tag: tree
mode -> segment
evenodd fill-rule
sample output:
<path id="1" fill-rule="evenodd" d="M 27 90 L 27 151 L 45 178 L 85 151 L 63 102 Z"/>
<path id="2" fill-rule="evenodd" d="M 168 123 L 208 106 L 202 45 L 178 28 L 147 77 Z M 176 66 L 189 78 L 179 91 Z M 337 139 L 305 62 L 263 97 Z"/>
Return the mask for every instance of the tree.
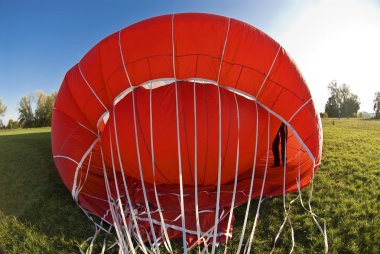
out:
<path id="1" fill-rule="evenodd" d="M 25 128 L 30 128 L 34 126 L 34 114 L 32 109 L 31 102 L 33 100 L 33 96 L 29 96 L 23 96 L 19 104 L 18 110 L 19 112 L 19 121 L 21 126 Z"/>
<path id="2" fill-rule="evenodd" d="M 375 93 L 374 104 L 373 108 L 375 112 L 375 117 L 376 119 L 380 119 L 380 91 L 379 91 Z"/>
<path id="3" fill-rule="evenodd" d="M 325 111 L 329 117 L 355 117 L 360 107 L 360 102 L 357 95 L 353 94 L 350 90 L 349 86 L 345 84 L 339 86 L 334 79 L 328 86 L 330 96 L 327 101 L 325 105 Z"/>
<path id="4" fill-rule="evenodd" d="M 19 128 L 19 124 L 18 122 L 11 119 L 9 119 L 7 127 L 9 129 L 14 129 Z"/>
<path id="5" fill-rule="evenodd" d="M 2 102 L 1 98 L 0 101 L 0 117 L 4 116 L 7 109 L 6 105 Z"/>
<path id="6" fill-rule="evenodd" d="M 325 106 L 325 111 L 329 117 L 340 117 L 340 106 L 341 102 L 339 100 L 340 96 L 339 95 L 339 89 L 336 81 L 334 79 L 328 86 L 328 88 L 330 95 L 327 102 Z"/>
<path id="7" fill-rule="evenodd" d="M 47 95 L 42 92 L 38 92 L 36 95 L 37 98 L 37 102 L 35 114 L 35 126 L 38 127 L 51 126 L 52 112 L 52 108 L 53 108 L 57 93 L 55 92 L 54 91 L 51 95 Z"/>

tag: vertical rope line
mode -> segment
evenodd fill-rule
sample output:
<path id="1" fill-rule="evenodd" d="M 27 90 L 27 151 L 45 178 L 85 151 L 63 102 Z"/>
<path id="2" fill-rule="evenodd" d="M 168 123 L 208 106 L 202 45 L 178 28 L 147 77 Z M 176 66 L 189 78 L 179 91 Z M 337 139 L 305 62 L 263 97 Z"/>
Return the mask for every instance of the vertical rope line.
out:
<path id="1" fill-rule="evenodd" d="M 254 235 L 257 224 L 258 219 L 259 215 L 260 208 L 262 201 L 264 190 L 267 172 L 268 167 L 270 140 L 270 114 L 268 111 L 268 118 L 267 137 L 267 145 L 266 162 L 265 167 L 263 180 L 261 188 L 260 196 L 258 204 L 254 221 L 254 223 L 249 239 L 248 243 L 246 246 L 245 250 L 247 250 L 249 254 L 250 252 L 250 251 Z M 246 253 L 246 251 L 243 252 Z"/>
<path id="2" fill-rule="evenodd" d="M 137 127 L 136 112 L 135 98 L 134 93 L 134 88 L 132 91 L 132 98 L 133 118 L 134 130 L 136 146 L 137 155 L 139 171 L 141 183 L 143 191 L 143 193 L 145 204 L 147 210 L 147 214 L 149 219 L 149 223 L 154 243 L 153 247 L 155 247 L 158 254 L 159 253 L 160 253 L 156 236 L 154 228 L 152 221 L 150 209 L 147 196 L 142 168 L 140 151 L 139 150 L 139 143 Z"/>
<path id="3" fill-rule="evenodd" d="M 200 241 L 200 224 L 199 217 L 198 196 L 198 169 L 197 162 L 198 164 L 197 151 L 197 144 L 198 146 L 197 137 L 197 109 L 196 102 L 197 104 L 196 95 L 196 84 L 195 80 L 193 84 L 194 86 L 193 90 L 194 98 L 193 96 L 194 102 L 194 189 L 195 205 L 196 219 L 197 235 L 198 249 L 198 253 L 200 253 L 200 245 L 199 247 Z"/>
<path id="4" fill-rule="evenodd" d="M 150 102 L 149 101 L 150 111 L 150 133 L 151 153 L 152 169 L 153 181 L 153 185 L 155 196 L 156 201 L 158 208 L 160 219 L 161 224 L 161 228 L 164 234 L 163 239 L 164 244 L 165 242 L 165 247 L 167 244 L 167 250 L 171 253 L 173 252 L 170 241 L 167 231 L 160 203 L 158 195 L 156 186 L 155 169 L 155 160 L 154 147 L 153 126 L 153 120 L 152 99 L 152 83 L 150 83 L 150 98 L 149 96 Z"/>
<path id="5" fill-rule="evenodd" d="M 278 57 L 280 51 L 282 47 L 280 45 L 278 49 L 278 50 L 274 58 L 266 76 L 262 83 L 256 96 L 257 99 L 261 91 L 269 76 L 276 61 Z"/>
<path id="6" fill-rule="evenodd" d="M 180 191 L 180 201 L 181 213 L 182 231 L 183 249 L 185 254 L 187 251 L 186 236 L 186 232 L 184 200 L 183 184 L 182 173 L 182 169 L 181 148 L 179 120 L 178 97 L 177 81 L 176 76 L 175 55 L 174 32 L 174 13 L 172 16 L 171 24 L 172 54 L 173 72 L 175 80 L 175 91 L 176 113 L 176 118 L 177 136 L 177 140 L 178 162 L 179 175 Z"/>
<path id="7" fill-rule="evenodd" d="M 219 220 L 219 212 L 220 198 L 221 176 L 221 170 L 222 164 L 221 166 L 222 148 L 222 128 L 221 101 L 221 97 L 219 83 L 224 54 L 227 43 L 230 26 L 230 19 L 228 19 L 228 24 L 224 45 L 222 52 L 221 57 L 219 68 L 217 81 L 218 95 L 218 168 L 217 191 L 217 196 L 215 210 L 214 233 L 213 237 L 211 254 L 215 253 L 216 240 L 218 228 Z"/>
<path id="8" fill-rule="evenodd" d="M 310 210 L 307 208 L 305 206 L 303 201 L 300 183 L 301 176 L 300 173 L 300 161 L 299 163 L 298 173 L 299 183 L 297 184 L 298 192 L 300 197 L 300 201 L 303 208 L 311 215 L 314 222 L 317 226 L 324 238 L 325 248 L 325 253 L 328 253 L 328 243 L 327 234 L 326 223 L 325 219 L 318 216 L 311 210 L 311 206 L 310 202 L 311 198 L 309 198 L 309 206 Z M 316 218 L 321 218 L 324 223 L 324 228 L 323 230 Z M 314 172 L 315 164 L 313 164 L 313 174 L 314 176 Z M 313 188 L 313 182 L 311 184 L 311 188 Z M 313 177 L 312 180 L 313 181 Z"/>
<path id="9" fill-rule="evenodd" d="M 126 235 L 127 237 L 128 243 L 133 254 L 134 252 L 135 254 L 135 249 L 132 242 L 129 232 L 129 228 L 126 221 L 124 211 L 123 205 L 121 201 L 121 197 L 118 185 L 118 182 L 115 167 L 113 152 L 113 146 L 112 141 L 111 132 L 109 132 L 110 146 L 111 160 L 112 164 L 113 174 L 115 181 L 115 186 L 117 194 L 117 202 L 118 202 L 121 215 L 121 217 L 125 230 Z"/>
<path id="10" fill-rule="evenodd" d="M 233 212 L 235 204 L 236 191 L 239 167 L 239 163 L 240 143 L 240 115 L 238 102 L 236 96 L 234 92 L 234 97 L 236 106 L 237 118 L 237 141 L 236 156 L 235 173 L 234 186 L 229 215 L 227 227 L 227 233 L 231 232 L 230 231 L 231 224 Z M 224 251 L 225 254 L 227 253 L 228 245 L 228 236 L 226 236 L 226 243 Z"/>
<path id="11" fill-rule="evenodd" d="M 114 107 L 113 113 L 114 125 L 114 129 L 116 145 L 118 157 L 119 164 L 122 177 L 125 191 L 126 194 L 129 207 L 130 215 L 131 213 L 133 223 L 137 233 L 137 243 L 140 248 L 143 252 L 143 253 L 147 254 L 147 250 L 139 230 L 139 226 L 136 219 L 135 212 L 135 211 L 132 204 L 128 189 L 128 185 L 127 185 L 125 176 L 124 171 L 123 164 L 121 160 L 120 150 L 119 145 L 117 130 L 117 126 L 115 114 L 115 109 Z"/>
<path id="12" fill-rule="evenodd" d="M 249 212 L 252 195 L 254 181 L 256 165 L 257 150 L 258 144 L 258 137 L 259 119 L 258 114 L 259 114 L 258 110 L 258 106 L 256 102 L 255 104 L 256 114 L 256 125 L 255 142 L 254 159 L 253 163 L 251 180 L 250 185 L 250 189 L 249 193 L 247 206 L 245 216 L 243 225 L 240 239 L 237 251 L 238 252 L 235 253 L 240 254 L 240 252 L 245 233 L 248 216 Z"/>
<path id="13" fill-rule="evenodd" d="M 308 202 L 308 206 L 311 213 L 314 221 L 320 230 L 324 238 L 325 248 L 325 253 L 328 253 L 328 243 L 326 227 L 326 223 L 324 219 L 323 220 L 324 224 L 324 228 L 322 231 L 322 229 L 316 218 L 316 216 L 314 212 L 312 211 L 311 202 L 313 191 L 314 186 L 315 168 L 315 162 L 313 163 L 312 172 L 312 176 L 310 193 Z"/>
<path id="14" fill-rule="evenodd" d="M 106 167 L 105 165 L 103 151 L 102 146 L 100 146 L 101 155 L 102 159 L 103 172 L 104 176 L 106 190 L 108 201 L 110 208 L 111 214 L 113 219 L 115 230 L 115 231 L 120 242 L 119 243 L 120 249 L 121 247 L 123 251 L 127 248 L 122 234 L 120 231 L 120 226 L 118 221 L 119 219 L 114 209 L 114 203 L 112 199 L 112 195 L 110 189 L 109 182 L 108 180 Z"/>
<path id="15" fill-rule="evenodd" d="M 154 246 L 159 254 L 159 250 L 157 241 L 154 229 L 152 222 L 151 215 L 147 198 L 144 180 L 142 169 L 140 154 L 139 147 L 138 136 L 136 122 L 136 114 L 135 101 L 134 90 L 132 87 L 132 101 L 134 130 L 136 146 L 139 170 L 141 183 L 143 190 L 143 194 L 146 208 L 148 212 L 149 223 L 152 233 L 153 238 L 155 243 Z M 121 44 L 121 31 L 119 31 L 119 47 L 123 65 L 124 70 L 130 86 L 132 86 L 130 78 L 128 72 L 126 68 L 123 54 Z"/>
<path id="16" fill-rule="evenodd" d="M 83 74 L 80 66 L 80 62 L 76 65 L 78 65 L 78 69 L 83 79 L 88 87 L 91 91 L 91 93 L 95 96 L 98 101 L 106 111 L 108 111 L 107 107 L 104 104 L 100 99 L 93 89 L 90 85 L 87 80 Z"/>
<path id="17" fill-rule="evenodd" d="M 282 232 L 287 221 L 289 222 L 291 229 L 292 243 L 292 247 L 290 251 L 290 253 L 292 253 L 294 249 L 295 244 L 294 237 L 294 232 L 290 219 L 289 214 L 286 208 L 286 197 L 285 193 L 286 189 L 286 167 L 287 143 L 287 134 L 286 132 L 285 145 L 285 156 L 283 168 L 283 193 L 282 197 L 283 201 L 283 206 L 285 214 L 285 216 L 282 224 L 275 238 L 272 249 L 270 253 L 272 254 L 274 252 L 276 244 Z M 295 200 L 294 198 L 289 204 L 289 209 L 290 211 L 290 206 Z"/>

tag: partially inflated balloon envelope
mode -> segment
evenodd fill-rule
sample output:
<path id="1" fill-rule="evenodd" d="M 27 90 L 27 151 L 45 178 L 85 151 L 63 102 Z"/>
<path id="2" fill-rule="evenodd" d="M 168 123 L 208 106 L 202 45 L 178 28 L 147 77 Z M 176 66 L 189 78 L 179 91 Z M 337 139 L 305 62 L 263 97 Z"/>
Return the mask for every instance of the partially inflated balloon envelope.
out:
<path id="1" fill-rule="evenodd" d="M 309 185 L 320 161 L 322 136 L 320 120 L 305 82 L 293 61 L 279 44 L 255 27 L 234 19 L 210 14 L 187 13 L 155 17 L 136 23 L 109 36 L 97 44 L 74 66 L 68 71 L 59 90 L 53 114 L 52 131 L 52 146 L 55 164 L 64 183 L 71 192 L 74 199 L 89 216 L 95 216 L 114 226 L 120 242 L 130 249 L 150 243 L 164 243 L 168 249 L 169 239 L 182 237 L 185 249 L 200 243 L 225 242 L 231 238 L 234 208 L 255 198 L 274 196 L 294 191 Z M 282 122 L 287 126 L 286 161 L 283 167 L 273 167 L 272 144 Z"/>

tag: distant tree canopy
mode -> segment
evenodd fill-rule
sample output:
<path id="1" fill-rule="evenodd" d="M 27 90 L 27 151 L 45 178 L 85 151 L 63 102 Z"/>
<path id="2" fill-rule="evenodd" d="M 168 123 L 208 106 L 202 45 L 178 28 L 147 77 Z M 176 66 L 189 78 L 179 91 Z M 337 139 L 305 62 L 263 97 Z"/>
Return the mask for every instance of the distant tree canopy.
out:
<path id="1" fill-rule="evenodd" d="M 375 117 L 376 119 L 380 119 L 380 91 L 379 91 L 375 93 L 374 104 L 373 108 L 375 112 Z"/>
<path id="2" fill-rule="evenodd" d="M 4 116 L 7 109 L 6 105 L 2 102 L 1 98 L 0 101 L 0 117 Z"/>
<path id="3" fill-rule="evenodd" d="M 9 119 L 7 127 L 9 129 L 15 129 L 20 127 L 20 125 L 18 121 L 15 121 L 11 119 Z"/>
<path id="4" fill-rule="evenodd" d="M 36 94 L 37 98 L 37 103 L 35 113 L 35 125 L 36 127 L 49 126 L 51 125 L 52 114 L 52 110 L 57 94 L 56 92 L 52 93 L 50 96 L 45 94 L 41 92 L 40 92 Z"/>
<path id="5" fill-rule="evenodd" d="M 46 95 L 45 93 L 41 92 L 37 92 L 36 94 L 27 96 L 23 96 L 19 104 L 18 110 L 19 112 L 19 124 L 24 128 L 39 127 L 50 126 L 52 117 L 52 110 L 57 94 L 58 93 L 54 92 L 50 95 Z M 33 112 L 32 105 L 35 101 L 35 107 L 37 108 Z"/>
<path id="6" fill-rule="evenodd" d="M 22 127 L 27 128 L 35 127 L 33 126 L 34 122 L 34 114 L 32 109 L 31 102 L 33 100 L 33 96 L 29 96 L 23 96 L 19 104 L 18 110 L 19 112 L 19 121 Z"/>
<path id="7" fill-rule="evenodd" d="M 360 107 L 360 102 L 357 95 L 353 94 L 350 90 L 349 86 L 345 84 L 339 86 L 334 79 L 328 86 L 330 96 L 325 106 L 325 111 L 329 117 L 356 117 L 358 111 Z"/>

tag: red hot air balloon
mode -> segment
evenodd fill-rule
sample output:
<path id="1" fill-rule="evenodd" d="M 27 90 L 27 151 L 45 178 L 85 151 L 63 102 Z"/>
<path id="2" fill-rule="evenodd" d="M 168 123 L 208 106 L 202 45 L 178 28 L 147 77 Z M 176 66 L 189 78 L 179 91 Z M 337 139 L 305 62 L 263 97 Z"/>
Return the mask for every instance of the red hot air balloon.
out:
<path id="1" fill-rule="evenodd" d="M 201 243 L 209 246 L 214 252 L 216 243 L 225 242 L 231 238 L 234 208 L 255 198 L 274 196 L 296 191 L 309 185 L 320 161 L 322 133 L 320 119 L 314 107 L 308 87 L 293 61 L 279 44 L 255 27 L 234 19 L 208 14 L 186 13 L 155 17 L 136 23 L 109 36 L 100 42 L 67 72 L 58 94 L 53 114 L 52 129 L 52 146 L 55 164 L 64 183 L 82 209 L 90 216 L 94 215 L 114 226 L 121 248 L 131 251 L 138 248 L 145 252 L 152 249 L 158 251 L 158 245 L 163 243 L 168 251 L 172 250 L 170 239 L 182 237 L 184 250 Z M 272 167 L 272 143 L 282 122 L 287 126 L 286 159 L 283 167 Z M 247 222 L 247 211 L 243 227 Z"/>

